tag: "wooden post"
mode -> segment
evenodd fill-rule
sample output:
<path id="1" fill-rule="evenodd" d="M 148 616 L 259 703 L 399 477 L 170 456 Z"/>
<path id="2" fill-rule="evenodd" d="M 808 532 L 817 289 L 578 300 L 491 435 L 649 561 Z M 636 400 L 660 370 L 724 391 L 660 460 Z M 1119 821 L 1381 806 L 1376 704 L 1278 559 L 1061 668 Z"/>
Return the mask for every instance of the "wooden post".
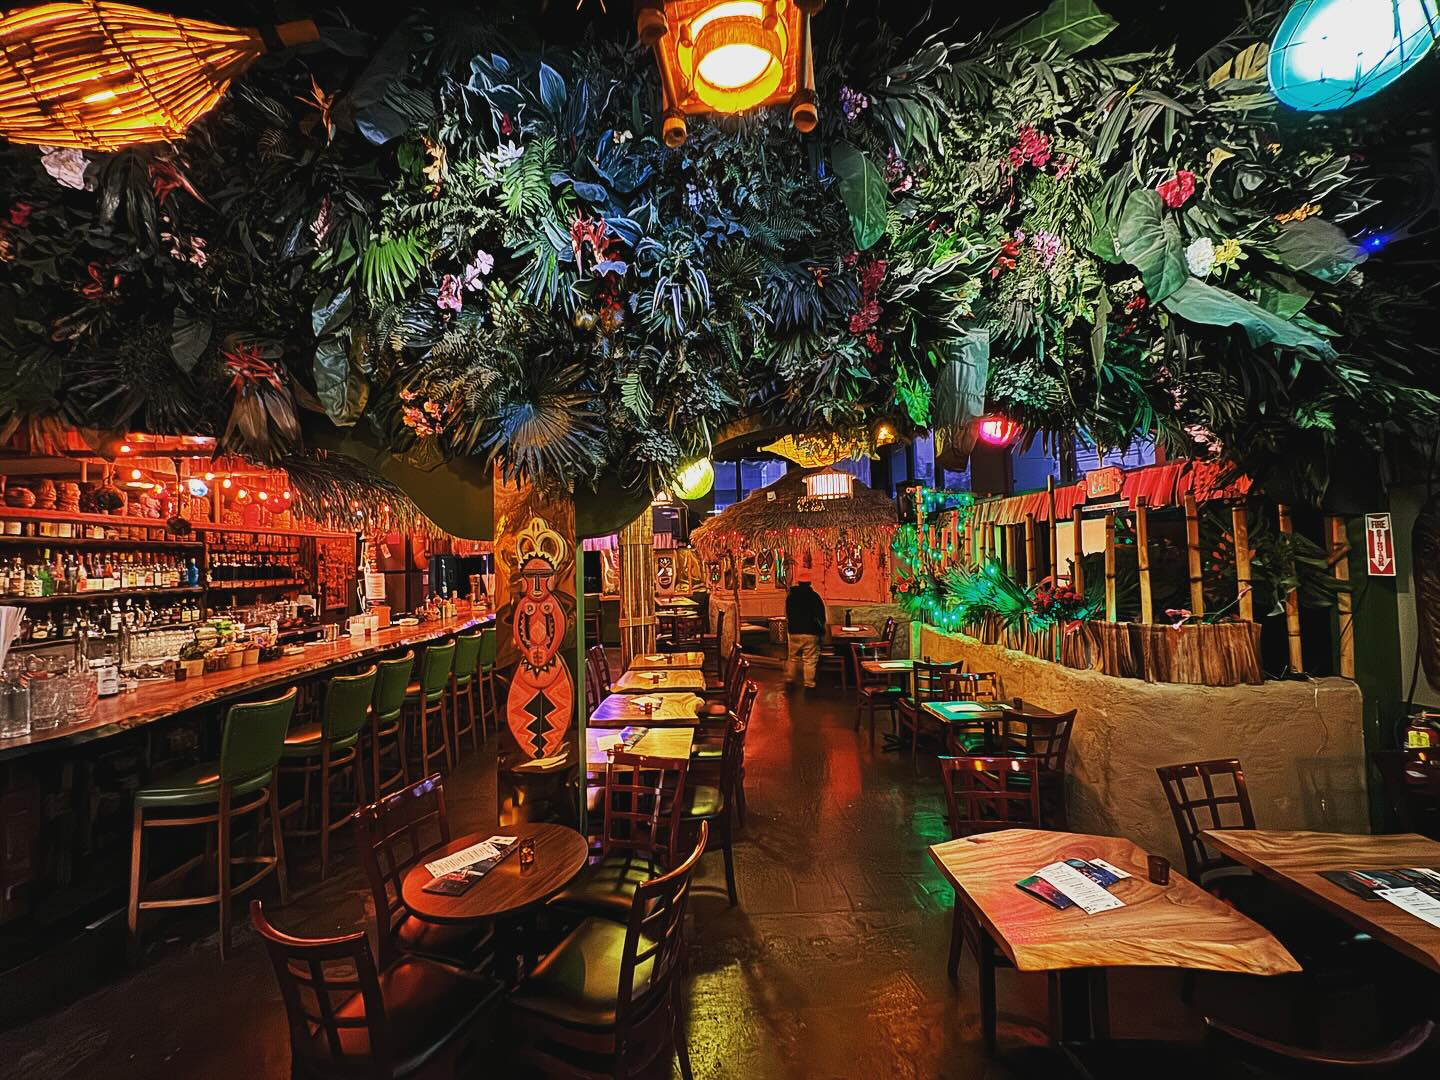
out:
<path id="1" fill-rule="evenodd" d="M 1072 540 L 1073 556 L 1072 587 L 1082 598 L 1085 593 L 1085 583 L 1083 563 L 1084 550 L 1081 506 L 1077 503 L 1072 512 Z"/>
<path id="2" fill-rule="evenodd" d="M 1048 574 L 1058 582 L 1058 526 L 1056 506 L 1054 476 L 1047 476 L 1047 497 L 1048 509 L 1049 545 Z"/>
<path id="3" fill-rule="evenodd" d="M 1026 584 L 1032 588 L 1037 582 L 1039 564 L 1038 539 L 1034 514 L 1027 513 L 1024 524 L 1025 536 L 1026 571 Z"/>
<path id="4" fill-rule="evenodd" d="M 1001 527 L 1005 543 L 1005 559 L 1007 572 L 1012 580 L 1019 580 L 1020 545 L 1017 536 L 1022 526 L 1016 525 L 1006 525 Z"/>
<path id="5" fill-rule="evenodd" d="M 975 566 L 976 560 L 974 550 L 974 521 L 967 518 L 966 528 L 963 539 L 963 562 L 967 568 Z"/>
<path id="6" fill-rule="evenodd" d="M 1118 622 L 1118 600 L 1116 582 L 1115 515 L 1112 511 L 1105 514 L 1105 550 L 1104 554 L 1106 618 L 1109 623 Z"/>
<path id="7" fill-rule="evenodd" d="M 1148 624 L 1153 622 L 1153 603 L 1148 546 L 1148 510 L 1145 499 L 1142 497 L 1137 500 L 1135 519 L 1140 602 L 1139 618 L 1141 623 Z"/>
<path id="8" fill-rule="evenodd" d="M 1199 532 L 1198 509 L 1194 495 L 1186 494 L 1184 502 L 1186 521 L 1186 537 L 1190 599 L 1190 611 L 1196 619 L 1204 615 L 1204 601 Z"/>
<path id="9" fill-rule="evenodd" d="M 1336 600 L 1339 636 L 1339 672 L 1342 677 L 1354 679 L 1355 671 L 1353 620 L 1353 598 L 1349 588 L 1337 592 Z M 1348 560 L 1350 551 L 1344 519 L 1339 516 L 1331 516 L 1328 520 L 1329 527 L 1330 555 L 1334 577 L 1339 582 L 1348 584 L 1349 578 Z"/>
<path id="10" fill-rule="evenodd" d="M 655 608 L 655 565 L 653 545 L 653 513 L 648 505 L 636 519 L 622 528 L 619 538 L 621 582 L 619 627 L 621 642 L 621 665 L 628 668 L 636 656 L 654 653 L 656 646 Z"/>
<path id="11" fill-rule="evenodd" d="M 1284 604 L 1289 652 L 1289 664 L 1292 671 L 1298 674 L 1304 672 L 1297 588 L 1285 596 Z M 1293 536 L 1293 526 L 1289 509 L 1284 503 L 1277 506 L 1280 532 L 1285 536 Z"/>
<path id="12" fill-rule="evenodd" d="M 1254 622 L 1254 617 L 1251 566 L 1251 550 L 1248 538 L 1248 521 L 1246 507 L 1242 504 L 1232 507 L 1232 535 L 1235 548 L 1235 559 L 1239 615 L 1244 621 Z"/>

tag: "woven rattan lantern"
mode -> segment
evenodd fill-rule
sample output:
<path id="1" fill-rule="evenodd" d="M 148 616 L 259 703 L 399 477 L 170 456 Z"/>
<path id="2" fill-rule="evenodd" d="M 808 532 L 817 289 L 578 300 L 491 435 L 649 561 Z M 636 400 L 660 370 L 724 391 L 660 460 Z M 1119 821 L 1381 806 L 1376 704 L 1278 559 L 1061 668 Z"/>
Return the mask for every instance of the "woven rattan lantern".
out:
<path id="1" fill-rule="evenodd" d="M 809 18 L 822 8 L 824 0 L 641 0 L 637 5 L 637 31 L 642 42 L 653 48 L 661 72 L 665 96 L 663 135 L 668 146 L 680 146 L 687 136 L 686 115 L 713 113 L 735 114 L 766 105 L 787 104 L 796 128 L 806 133 L 818 123 Z"/>
<path id="2" fill-rule="evenodd" d="M 216 104 L 232 80 L 268 49 L 317 40 L 317 29 L 312 22 L 287 23 L 265 30 L 235 28 L 153 12 L 127 4 L 92 2 L 50 3 L 11 12 L 0 20 L 0 136 L 15 142 L 109 151 L 135 144 L 181 138 L 188 127 Z"/>

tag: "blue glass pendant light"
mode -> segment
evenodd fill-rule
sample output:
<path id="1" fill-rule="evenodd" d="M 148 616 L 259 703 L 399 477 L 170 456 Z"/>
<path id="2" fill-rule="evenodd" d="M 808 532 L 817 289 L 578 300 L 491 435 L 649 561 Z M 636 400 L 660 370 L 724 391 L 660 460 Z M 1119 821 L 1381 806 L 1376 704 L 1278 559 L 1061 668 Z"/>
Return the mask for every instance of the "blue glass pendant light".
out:
<path id="1" fill-rule="evenodd" d="M 1270 87 L 1281 102 L 1301 111 L 1334 111 L 1374 95 L 1401 76 L 1428 53 L 1440 31 L 1440 0 L 1298 0 L 1281 22 L 1267 61 Z"/>

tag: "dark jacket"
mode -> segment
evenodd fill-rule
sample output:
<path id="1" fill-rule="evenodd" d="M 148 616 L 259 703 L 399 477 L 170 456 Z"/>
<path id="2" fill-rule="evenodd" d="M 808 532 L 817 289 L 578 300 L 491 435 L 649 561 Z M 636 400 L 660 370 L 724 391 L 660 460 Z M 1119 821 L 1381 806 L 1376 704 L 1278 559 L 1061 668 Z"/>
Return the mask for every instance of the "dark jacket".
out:
<path id="1" fill-rule="evenodd" d="M 789 634 L 813 634 L 822 637 L 826 626 L 826 615 L 823 601 L 808 583 L 795 584 L 789 591 L 786 602 L 786 614 Z"/>

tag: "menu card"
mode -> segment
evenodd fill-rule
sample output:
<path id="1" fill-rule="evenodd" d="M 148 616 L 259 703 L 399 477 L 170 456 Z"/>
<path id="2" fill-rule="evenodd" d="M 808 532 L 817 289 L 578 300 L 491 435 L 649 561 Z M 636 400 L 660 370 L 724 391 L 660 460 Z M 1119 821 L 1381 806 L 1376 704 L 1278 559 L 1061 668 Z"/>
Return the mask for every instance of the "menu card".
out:
<path id="1" fill-rule="evenodd" d="M 1100 860 L 1086 860 L 1071 858 L 1042 868 L 1033 875 L 1017 882 L 1017 887 L 1060 910 L 1075 906 L 1089 914 L 1126 906 L 1106 890 L 1118 881 L 1131 875 Z"/>
<path id="2" fill-rule="evenodd" d="M 511 836 L 494 836 L 438 860 L 426 864 L 426 870 L 434 877 L 452 873 L 484 863 L 490 863 L 483 870 L 488 870 L 503 859 L 518 838 Z"/>
<path id="3" fill-rule="evenodd" d="M 1414 887 L 1377 889 L 1376 896 L 1397 906 L 1434 927 L 1440 928 L 1440 899 L 1430 893 Z"/>
<path id="4" fill-rule="evenodd" d="M 1385 899 L 1382 891 L 1416 890 L 1427 894 L 1440 901 L 1440 872 L 1433 868 L 1394 868 L 1390 869 L 1364 869 L 1321 871 L 1321 876 L 1349 892 L 1366 900 Z"/>

